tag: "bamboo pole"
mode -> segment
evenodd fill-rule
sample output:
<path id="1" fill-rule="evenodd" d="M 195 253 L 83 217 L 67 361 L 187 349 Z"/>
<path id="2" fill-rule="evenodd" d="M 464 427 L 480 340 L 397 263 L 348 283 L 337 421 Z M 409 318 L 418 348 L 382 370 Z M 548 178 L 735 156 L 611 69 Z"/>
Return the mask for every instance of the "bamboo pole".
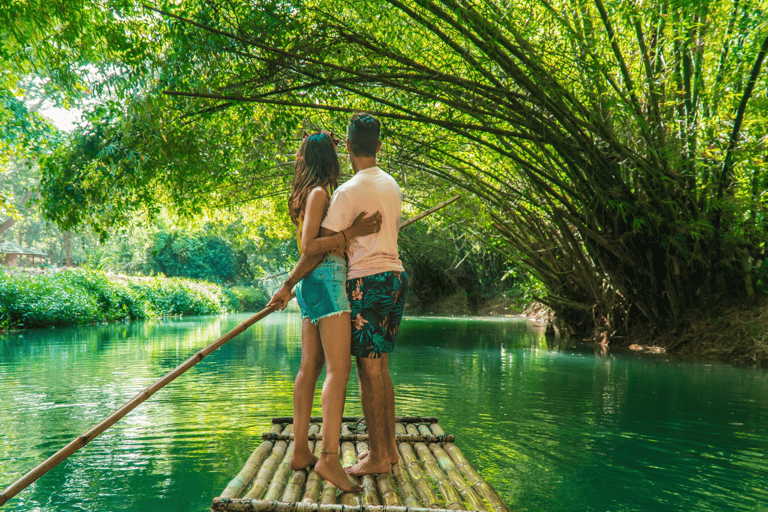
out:
<path id="1" fill-rule="evenodd" d="M 372 475 L 364 475 L 358 479 L 360 479 L 362 484 L 362 490 L 360 494 L 361 504 L 367 506 L 376 506 L 380 505 L 377 495 L 377 487 L 375 477 Z M 358 456 L 361 454 L 369 451 L 368 444 L 362 441 L 356 442 L 356 449 Z"/>
<path id="2" fill-rule="evenodd" d="M 420 442 L 432 443 L 451 442 L 455 442 L 455 435 L 449 434 L 440 436 L 429 433 L 425 434 L 419 433 L 414 434 L 404 434 L 396 435 L 396 442 L 407 442 L 411 443 Z M 292 434 L 270 432 L 261 434 L 264 441 L 281 441 L 279 440 L 290 441 L 294 439 Z M 365 442 L 369 441 L 369 434 L 340 434 L 340 441 Z M 309 441 L 318 441 L 322 440 L 322 435 L 318 433 L 309 435 Z"/>
<path id="3" fill-rule="evenodd" d="M 312 470 L 311 469 L 308 477 L 304 494 L 302 498 L 302 503 L 317 503 L 320 496 L 322 485 L 322 480 L 319 475 Z M 321 454 L 322 448 L 321 443 L 317 442 L 314 447 L 314 455 L 319 458 Z"/>
<path id="4" fill-rule="evenodd" d="M 451 443 L 447 443 L 442 447 L 449 455 L 461 473 L 467 480 L 475 491 L 484 498 L 494 512 L 510 512 L 508 507 L 495 491 L 478 473 L 455 444 Z M 439 425 L 432 424 L 429 430 L 438 435 L 445 433 Z"/>
<path id="5" fill-rule="evenodd" d="M 417 492 L 408 474 L 408 471 L 404 469 L 402 462 L 401 462 L 393 466 L 392 473 L 398 485 L 405 506 L 412 508 L 417 508 L 422 507 L 422 505 L 418 498 Z"/>
<path id="6" fill-rule="evenodd" d="M 479 495 L 467 482 L 459 473 L 454 463 L 450 457 L 440 445 L 436 443 L 431 443 L 428 446 L 436 460 L 438 465 L 456 490 L 461 495 L 469 510 L 482 511 L 488 511 L 482 499 Z"/>
<path id="7" fill-rule="evenodd" d="M 392 473 L 388 473 L 386 474 L 380 474 L 375 477 L 376 483 L 383 506 L 402 506 L 403 504 L 396 490 L 397 487 Z M 398 466 L 396 464 L 393 468 Z"/>
<path id="8" fill-rule="evenodd" d="M 185 362 L 150 386 L 141 391 L 132 399 L 88 431 L 71 442 L 28 473 L 5 489 L 0 496 L 0 506 L 2 506 L 17 494 L 68 457 L 90 442 L 159 390 L 226 343 L 275 310 L 276 306 L 264 309 L 239 325 L 200 351 L 196 353 Z"/>
<path id="9" fill-rule="evenodd" d="M 265 461 L 260 469 L 256 478 L 251 488 L 244 497 L 248 499 L 260 499 L 270 484 L 272 477 L 276 471 L 279 464 L 282 460 L 288 446 L 287 441 L 277 441 L 274 446 L 270 455 Z"/>
<path id="10" fill-rule="evenodd" d="M 339 504 L 331 504 L 325 505 L 313 503 L 288 503 L 246 499 L 229 499 L 217 497 L 213 500 L 211 511 L 216 512 L 454 512 L 446 509 L 434 508 L 413 508 L 402 506 L 368 506 L 364 505 L 350 506 Z"/>
<path id="11" fill-rule="evenodd" d="M 445 504 L 445 509 L 456 510 L 466 510 L 458 493 L 446 479 L 444 474 L 440 469 L 432 453 L 425 443 L 414 443 L 414 449 L 422 462 L 424 471 L 434 483 L 437 487 L 440 495 Z M 408 431 L 417 429 L 413 424 L 407 426 Z"/>
<path id="12" fill-rule="evenodd" d="M 342 461 L 341 460 L 342 466 L 350 466 L 357 462 L 357 455 L 355 451 L 354 443 L 351 441 L 345 441 L 339 444 L 340 446 Z M 343 505 L 350 506 L 358 506 L 363 504 L 360 496 L 358 493 L 348 492 L 343 492 L 340 500 Z M 348 437 L 351 433 L 349 424 L 342 425 L 341 434 Z M 356 477 L 350 476 L 349 478 L 355 483 L 359 483 Z"/>
<path id="13" fill-rule="evenodd" d="M 248 459 L 239 474 L 234 478 L 230 482 L 221 494 L 222 498 L 238 498 L 242 496 L 246 488 L 250 485 L 263 462 L 269 454 L 274 444 L 272 441 L 265 441 L 257 447 Z M 273 433 L 278 433 L 282 430 L 282 426 L 275 424 L 270 431 Z"/>
<path id="14" fill-rule="evenodd" d="M 438 423 L 439 419 L 436 417 L 408 416 L 401 417 L 396 417 L 396 422 L 407 423 Z M 275 424 L 293 423 L 293 417 L 272 417 L 272 423 Z M 344 416 L 341 420 L 345 423 L 356 423 L 365 418 L 360 416 Z M 311 422 L 322 422 L 322 416 L 312 416 L 310 419 Z"/>
<path id="15" fill-rule="evenodd" d="M 401 457 L 401 461 L 411 478 L 412 482 L 420 501 L 429 508 L 444 508 L 437 496 L 436 492 L 421 468 L 411 445 L 403 443 L 399 447 Z"/>
<path id="16" fill-rule="evenodd" d="M 273 476 L 264 499 L 268 501 L 278 500 L 282 495 L 286 487 L 286 482 L 287 476 L 291 473 L 290 464 L 293 454 L 295 445 L 294 441 L 290 441 L 284 455 Z M 293 425 L 289 425 L 285 428 L 292 431 Z"/>
<path id="17" fill-rule="evenodd" d="M 287 502 L 296 502 L 300 501 L 300 497 L 305 484 L 308 478 L 308 470 L 302 469 L 292 472 L 289 482 L 285 489 L 280 501 Z M 309 428 L 309 433 L 312 434 L 320 430 L 320 426 L 316 424 L 311 424 Z M 311 452 L 317 443 L 310 441 L 308 445 Z"/>
<path id="18" fill-rule="evenodd" d="M 400 229 L 409 226 L 409 225 L 418 221 L 436 211 L 443 208 L 459 199 L 462 196 L 457 195 L 452 198 L 416 216 L 409 219 L 401 224 Z"/>

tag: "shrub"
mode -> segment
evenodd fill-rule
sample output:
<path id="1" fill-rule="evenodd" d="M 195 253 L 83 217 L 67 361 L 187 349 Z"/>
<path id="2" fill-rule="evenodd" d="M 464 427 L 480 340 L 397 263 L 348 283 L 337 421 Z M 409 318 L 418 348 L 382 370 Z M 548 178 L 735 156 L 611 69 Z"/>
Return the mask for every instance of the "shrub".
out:
<path id="1" fill-rule="evenodd" d="M 0 271 L 0 328 L 24 328 L 69 325 L 175 315 L 212 315 L 236 311 L 241 308 L 262 307 L 268 299 L 265 292 L 252 288 L 240 288 L 236 290 L 226 290 L 215 284 L 182 278 L 109 276 L 100 271 L 78 269 L 46 274 L 33 275 Z"/>
<path id="2" fill-rule="evenodd" d="M 259 311 L 264 308 L 269 301 L 270 297 L 263 289 L 254 287 L 232 287 L 227 291 L 235 295 L 239 305 L 236 310 L 241 311 Z"/>

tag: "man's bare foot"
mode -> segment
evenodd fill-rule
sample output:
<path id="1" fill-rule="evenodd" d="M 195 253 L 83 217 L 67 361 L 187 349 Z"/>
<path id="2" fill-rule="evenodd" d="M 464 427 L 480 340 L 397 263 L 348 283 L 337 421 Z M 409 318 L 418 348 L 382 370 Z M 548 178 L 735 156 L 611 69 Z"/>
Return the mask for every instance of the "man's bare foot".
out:
<path id="1" fill-rule="evenodd" d="M 348 475 L 361 476 L 369 474 L 385 474 L 391 472 L 391 465 L 388 460 L 378 461 L 371 461 L 369 456 L 364 459 L 366 460 L 362 460 L 353 466 L 344 469 Z"/>
<path id="2" fill-rule="evenodd" d="M 290 463 L 290 468 L 295 471 L 315 466 L 318 461 L 318 458 L 312 454 L 308 449 L 305 454 L 304 451 L 295 450 Z"/>
<path id="3" fill-rule="evenodd" d="M 359 462 L 363 462 L 370 455 L 370 451 L 364 451 L 359 455 L 358 460 Z M 394 465 L 398 463 L 399 461 L 399 455 L 398 457 L 396 450 L 394 456 L 390 455 L 389 458 L 390 464 Z"/>
<path id="4" fill-rule="evenodd" d="M 354 483 L 350 480 L 339 462 L 338 455 L 323 455 L 314 467 L 314 471 L 323 479 L 331 483 L 339 489 L 346 492 L 359 492 L 362 488 L 359 484 Z"/>

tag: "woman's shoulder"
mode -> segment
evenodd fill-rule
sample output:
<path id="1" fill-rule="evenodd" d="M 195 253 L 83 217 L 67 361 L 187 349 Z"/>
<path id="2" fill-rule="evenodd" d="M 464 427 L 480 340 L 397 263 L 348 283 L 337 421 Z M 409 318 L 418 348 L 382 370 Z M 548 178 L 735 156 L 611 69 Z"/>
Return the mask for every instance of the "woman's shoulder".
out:
<path id="1" fill-rule="evenodd" d="M 326 207 L 330 201 L 330 197 L 328 193 L 327 189 L 321 186 L 315 186 L 309 193 L 307 197 L 307 204 L 314 203 L 318 203 Z"/>
<path id="2" fill-rule="evenodd" d="M 308 199 L 311 198 L 318 199 L 322 197 L 329 199 L 330 197 L 328 190 L 324 187 L 320 186 L 316 186 L 308 193 Z"/>

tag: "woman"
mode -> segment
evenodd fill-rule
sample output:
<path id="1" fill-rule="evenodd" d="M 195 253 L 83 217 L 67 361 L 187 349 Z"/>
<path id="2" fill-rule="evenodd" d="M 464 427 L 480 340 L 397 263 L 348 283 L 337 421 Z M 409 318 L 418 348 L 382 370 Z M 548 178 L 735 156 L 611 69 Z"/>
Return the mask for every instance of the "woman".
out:
<path id="1" fill-rule="evenodd" d="M 350 228 L 330 236 L 320 237 L 320 226 L 330 204 L 330 189 L 336 187 L 340 169 L 335 147 L 330 134 L 326 132 L 312 134 L 302 144 L 298 152 L 292 192 L 289 199 L 289 212 L 300 239 L 299 250 L 308 256 L 326 253 L 321 263 L 296 286 L 296 295 L 302 314 L 302 358 L 294 389 L 294 452 L 290 467 L 295 470 L 314 465 L 315 473 L 344 491 L 359 491 L 361 486 L 352 483 L 339 462 L 339 438 L 348 380 L 351 368 L 350 342 L 351 336 L 350 308 L 345 289 L 347 266 L 345 252 L 347 241 L 354 237 L 367 235 L 378 231 L 381 221 L 379 212 L 365 218 L 361 213 Z M 322 452 L 318 460 L 308 448 L 308 427 L 316 383 L 324 362 L 327 370 L 321 398 L 323 419 L 322 428 Z"/>

